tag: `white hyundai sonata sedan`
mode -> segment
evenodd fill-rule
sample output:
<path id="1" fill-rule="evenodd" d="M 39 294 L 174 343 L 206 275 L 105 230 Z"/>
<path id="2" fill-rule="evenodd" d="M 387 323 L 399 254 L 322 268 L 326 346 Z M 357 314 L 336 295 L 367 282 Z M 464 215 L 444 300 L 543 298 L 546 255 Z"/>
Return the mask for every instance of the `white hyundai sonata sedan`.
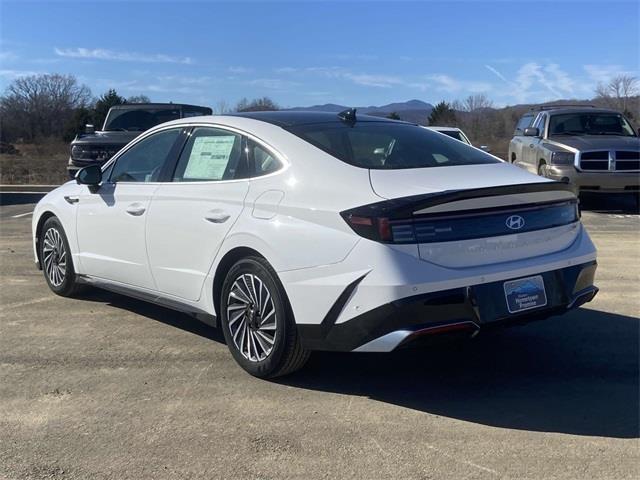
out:
<path id="1" fill-rule="evenodd" d="M 426 336 L 451 332 L 473 336 L 481 330 L 558 315 L 591 300 L 595 294 L 596 251 L 581 222 L 577 200 L 569 185 L 535 176 L 461 142 L 412 124 L 358 115 L 352 110 L 340 113 L 266 112 L 182 119 L 151 128 L 120 151 L 104 167 L 88 166 L 72 180 L 46 195 L 37 205 L 33 219 L 34 257 L 53 293 L 71 297 L 83 285 L 92 285 L 187 312 L 222 329 L 233 357 L 250 374 L 261 377 L 281 376 L 302 367 L 312 350 L 389 352 Z"/>

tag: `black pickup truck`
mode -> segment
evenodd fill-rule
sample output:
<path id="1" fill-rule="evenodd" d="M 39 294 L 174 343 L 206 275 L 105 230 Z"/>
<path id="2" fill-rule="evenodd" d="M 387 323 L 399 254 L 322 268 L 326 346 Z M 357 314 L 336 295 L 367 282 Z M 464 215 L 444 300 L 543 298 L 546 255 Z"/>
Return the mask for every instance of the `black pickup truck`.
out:
<path id="1" fill-rule="evenodd" d="M 156 125 L 176 119 L 212 114 L 212 108 L 206 107 L 182 104 L 164 103 L 142 103 L 140 104 L 125 104 L 112 107 L 107 114 L 102 130 L 94 131 L 93 125 L 87 125 L 85 132 L 78 134 L 71 144 L 71 151 L 67 169 L 72 179 L 78 170 L 90 164 L 103 164 L 124 146 L 143 132 Z"/>

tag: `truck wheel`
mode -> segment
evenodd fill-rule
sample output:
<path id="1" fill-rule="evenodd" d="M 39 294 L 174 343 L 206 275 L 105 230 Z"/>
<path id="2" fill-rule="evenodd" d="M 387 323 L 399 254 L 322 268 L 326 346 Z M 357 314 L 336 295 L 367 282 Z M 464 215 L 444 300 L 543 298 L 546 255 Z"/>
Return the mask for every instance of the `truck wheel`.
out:
<path id="1" fill-rule="evenodd" d="M 539 164 L 538 169 L 538 175 L 542 177 L 546 177 L 546 163 L 543 161 Z"/>

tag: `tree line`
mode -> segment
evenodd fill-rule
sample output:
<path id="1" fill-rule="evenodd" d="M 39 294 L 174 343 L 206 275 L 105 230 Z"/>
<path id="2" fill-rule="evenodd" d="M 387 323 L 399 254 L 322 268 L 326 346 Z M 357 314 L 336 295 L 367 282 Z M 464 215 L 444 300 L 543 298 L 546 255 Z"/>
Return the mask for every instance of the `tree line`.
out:
<path id="1" fill-rule="evenodd" d="M 50 138 L 69 141 L 88 124 L 93 124 L 98 130 L 102 126 L 109 110 L 112 106 L 130 103 L 150 103 L 150 98 L 144 95 L 125 97 L 118 94 L 113 88 L 95 98 L 88 87 L 78 82 L 74 75 L 42 74 L 17 78 L 8 87 L 0 99 L 0 141 L 4 143 L 13 143 L 18 142 L 31 143 Z M 242 98 L 233 109 L 224 102 L 219 102 L 216 113 L 227 113 L 233 111 L 279 110 L 279 106 L 266 96 L 251 100 Z"/>
<path id="2" fill-rule="evenodd" d="M 505 140 L 512 137 L 515 124 L 524 113 L 536 105 L 525 104 L 500 108 L 495 108 L 493 102 L 483 93 L 470 96 L 463 100 L 458 100 L 451 102 L 442 101 L 435 105 L 427 121 L 428 125 L 459 127 L 463 130 L 474 144 L 487 144 L 493 147 L 498 147 L 495 153 L 501 153 L 499 149 L 506 146 Z M 622 75 L 612 78 L 608 83 L 598 85 L 595 91 L 595 97 L 590 100 L 569 101 L 569 103 L 578 105 L 582 104 L 614 109 L 622 113 L 633 122 L 637 123 L 640 119 L 640 83 L 637 77 L 626 75 Z M 548 102 L 549 106 L 558 103 L 567 103 L 567 101 Z"/>
<path id="3" fill-rule="evenodd" d="M 22 142 L 33 143 L 40 139 L 53 138 L 69 141 L 88 124 L 92 124 L 97 128 L 101 127 L 108 111 L 112 106 L 128 103 L 146 103 L 151 101 L 145 94 L 125 98 L 112 89 L 97 97 L 93 96 L 90 89 L 71 75 L 51 74 L 42 74 L 17 78 L 8 87 L 0 99 L 0 141 L 8 143 Z M 483 93 L 452 102 L 439 102 L 422 124 L 461 127 L 474 143 L 496 145 L 511 137 L 515 123 L 532 105 L 520 105 L 511 107 L 495 108 L 493 102 Z M 636 77 L 623 75 L 612 79 L 609 83 L 598 85 L 594 99 L 582 102 L 612 108 L 625 113 L 632 121 L 640 119 L 639 83 Z M 281 108 L 267 96 L 251 100 L 244 98 L 232 106 L 223 101 L 217 103 L 214 110 L 217 114 L 233 112 L 275 110 Z M 389 118 L 401 119 L 396 113 L 390 113 Z"/>

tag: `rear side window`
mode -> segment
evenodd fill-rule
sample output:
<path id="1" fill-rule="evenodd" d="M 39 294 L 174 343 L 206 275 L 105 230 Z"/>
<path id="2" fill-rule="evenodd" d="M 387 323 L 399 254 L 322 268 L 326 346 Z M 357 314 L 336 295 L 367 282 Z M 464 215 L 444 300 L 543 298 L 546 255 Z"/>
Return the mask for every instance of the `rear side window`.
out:
<path id="1" fill-rule="evenodd" d="M 518 122 L 515 130 L 514 135 L 522 135 L 524 132 L 525 128 L 529 127 L 531 124 L 533 120 L 533 115 L 524 115 Z"/>
<path id="2" fill-rule="evenodd" d="M 454 139 L 415 125 L 398 123 L 374 122 L 363 122 L 352 125 L 331 123 L 325 124 L 302 125 L 288 128 L 292 133 L 341 160 L 355 166 L 371 169 L 400 169 L 499 163 L 496 158 Z"/>
<path id="3" fill-rule="evenodd" d="M 252 140 L 248 140 L 248 144 L 249 162 L 252 167 L 252 171 L 249 176 L 253 177 L 266 175 L 275 172 L 281 168 L 281 164 L 274 154 Z"/>
<path id="4" fill-rule="evenodd" d="M 242 153 L 242 136 L 225 130 L 205 127 L 198 127 L 193 130 L 181 154 L 173 176 L 173 182 L 213 181 L 228 180 L 242 177 L 246 167 L 245 157 Z"/>

